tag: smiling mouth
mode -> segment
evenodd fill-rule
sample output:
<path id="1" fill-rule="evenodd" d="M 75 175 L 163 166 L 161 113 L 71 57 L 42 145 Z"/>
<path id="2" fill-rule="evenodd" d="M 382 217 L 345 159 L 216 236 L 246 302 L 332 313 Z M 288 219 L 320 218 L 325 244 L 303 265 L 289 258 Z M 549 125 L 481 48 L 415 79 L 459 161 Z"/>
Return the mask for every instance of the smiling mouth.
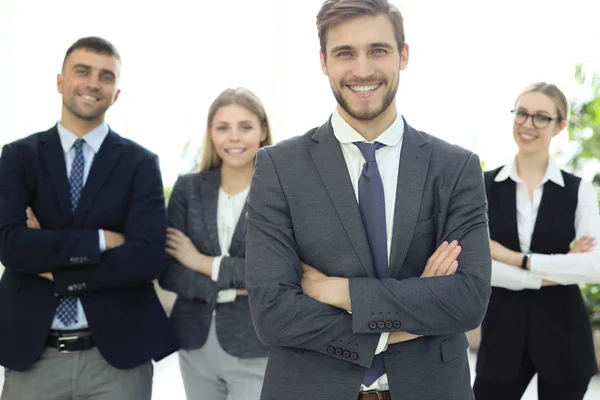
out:
<path id="1" fill-rule="evenodd" d="M 237 149 L 225 149 L 225 152 L 228 154 L 241 154 L 245 152 L 247 150 L 245 149 L 241 149 L 235 148 Z"/>
<path id="2" fill-rule="evenodd" d="M 524 140 L 529 141 L 531 141 L 537 139 L 537 137 L 535 136 L 523 133 L 519 133 L 519 137 Z"/>
<path id="3" fill-rule="evenodd" d="M 348 88 L 354 92 L 358 94 L 367 94 L 373 92 L 378 89 L 381 85 L 381 83 L 377 83 L 379 84 L 365 85 L 347 85 Z"/>
<path id="4" fill-rule="evenodd" d="M 78 96 L 82 98 L 84 100 L 88 102 L 98 102 L 100 99 L 94 96 L 93 96 L 86 94 L 79 94 Z"/>

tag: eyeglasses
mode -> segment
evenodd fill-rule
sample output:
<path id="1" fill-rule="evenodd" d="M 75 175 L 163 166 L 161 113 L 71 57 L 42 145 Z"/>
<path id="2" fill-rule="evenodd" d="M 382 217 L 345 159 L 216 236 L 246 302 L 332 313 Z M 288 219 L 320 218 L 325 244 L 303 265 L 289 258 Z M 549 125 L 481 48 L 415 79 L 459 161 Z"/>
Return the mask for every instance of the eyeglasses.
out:
<path id="1" fill-rule="evenodd" d="M 528 118 L 531 117 L 532 123 L 534 127 L 538 129 L 542 129 L 548 126 L 552 120 L 560 121 L 560 118 L 556 118 L 550 117 L 546 115 L 540 114 L 528 114 L 527 112 L 520 110 L 511 110 L 512 116 L 513 114 L 513 119 L 516 124 L 521 125 L 525 124 Z"/>

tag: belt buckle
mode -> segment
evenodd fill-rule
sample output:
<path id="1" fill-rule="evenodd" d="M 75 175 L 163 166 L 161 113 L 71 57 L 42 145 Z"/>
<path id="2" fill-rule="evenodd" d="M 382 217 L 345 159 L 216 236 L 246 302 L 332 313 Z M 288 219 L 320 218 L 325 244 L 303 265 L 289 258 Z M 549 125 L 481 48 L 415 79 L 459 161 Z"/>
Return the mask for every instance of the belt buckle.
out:
<path id="1" fill-rule="evenodd" d="M 71 351 L 66 349 L 66 345 L 70 342 L 71 342 L 76 340 L 80 338 L 77 336 L 62 336 L 57 338 L 57 349 L 59 353 L 74 353 L 74 351 Z"/>
<path id="2" fill-rule="evenodd" d="M 376 395 L 378 400 L 384 400 L 381 392 L 377 390 L 371 390 L 362 392 L 364 394 L 371 395 L 369 394 L 374 394 Z"/>

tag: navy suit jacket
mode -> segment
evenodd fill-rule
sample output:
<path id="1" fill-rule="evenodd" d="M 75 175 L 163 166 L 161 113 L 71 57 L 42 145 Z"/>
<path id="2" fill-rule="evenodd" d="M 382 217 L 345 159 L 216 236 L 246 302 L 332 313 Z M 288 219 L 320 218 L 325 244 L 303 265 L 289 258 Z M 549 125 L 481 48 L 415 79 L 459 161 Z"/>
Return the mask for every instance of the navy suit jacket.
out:
<path id="1" fill-rule="evenodd" d="M 97 347 L 105 359 L 115 367 L 124 369 L 162 358 L 176 350 L 176 340 L 154 290 L 153 280 L 163 273 L 166 223 L 162 183 L 157 156 L 137 144 L 110 131 L 95 157 L 75 212 L 71 211 L 65 160 L 57 129 L 53 127 L 48 131 L 35 134 L 4 146 L 0 160 L 0 260 L 6 268 L 0 283 L 0 364 L 10 369 L 26 370 L 42 353 L 61 295 L 75 295 L 80 298 Z M 124 233 L 125 245 L 100 253 L 98 229 L 104 229 Z M 25 210 L 30 205 L 42 226 L 40 230 L 26 228 Z M 53 282 L 37 275 L 49 271 L 55 276 Z"/>

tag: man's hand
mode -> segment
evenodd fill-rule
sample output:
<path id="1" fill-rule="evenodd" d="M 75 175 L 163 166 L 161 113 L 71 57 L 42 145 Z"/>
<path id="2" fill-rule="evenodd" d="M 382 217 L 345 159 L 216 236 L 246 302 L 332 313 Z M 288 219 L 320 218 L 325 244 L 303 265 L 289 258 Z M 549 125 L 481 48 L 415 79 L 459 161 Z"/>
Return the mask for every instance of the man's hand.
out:
<path id="1" fill-rule="evenodd" d="M 387 340 L 388 345 L 393 344 L 405 342 L 411 340 L 417 339 L 418 338 L 423 336 L 421 335 L 415 335 L 410 333 L 404 332 L 390 332 L 388 338 L 388 342 Z"/>
<path id="2" fill-rule="evenodd" d="M 248 296 L 248 291 L 244 289 L 237 289 L 236 291 L 236 295 L 239 296 Z"/>
<path id="3" fill-rule="evenodd" d="M 582 253 L 588 252 L 592 250 L 596 244 L 596 241 L 594 237 L 583 236 L 576 241 L 571 249 L 567 254 Z"/>
<path id="4" fill-rule="evenodd" d="M 107 230 L 104 230 L 104 234 L 106 247 L 106 251 L 120 246 L 124 244 L 125 242 L 125 238 L 123 234 L 122 234 Z"/>
<path id="5" fill-rule="evenodd" d="M 301 281 L 301 286 L 304 293 L 310 297 L 322 303 L 328 304 L 335 307 L 351 311 L 351 306 L 349 290 L 349 281 L 345 278 L 330 277 L 313 267 L 302 262 L 302 267 L 303 273 Z"/>
<path id="6" fill-rule="evenodd" d="M 26 222 L 26 226 L 31 229 L 41 229 L 41 226 L 35 215 L 32 210 L 31 207 L 27 207 L 26 212 L 26 218 L 27 216 Z"/>
<path id="7" fill-rule="evenodd" d="M 445 241 L 440 245 L 429 259 L 421 276 L 421 278 L 435 277 L 440 276 L 453 275 L 456 271 L 458 267 L 458 263 L 457 259 L 462 249 L 456 240 L 449 243 Z"/>
<path id="8" fill-rule="evenodd" d="M 54 281 L 53 276 L 53 274 L 51 273 L 42 273 L 38 275 L 41 277 L 47 279 L 51 281 Z"/>
<path id="9" fill-rule="evenodd" d="M 199 252 L 189 238 L 182 232 L 174 228 L 168 228 L 167 232 L 166 253 L 181 263 L 181 264 L 190 269 L 201 273 L 210 277 L 212 273 L 212 264 L 215 258 L 207 256 Z"/>

